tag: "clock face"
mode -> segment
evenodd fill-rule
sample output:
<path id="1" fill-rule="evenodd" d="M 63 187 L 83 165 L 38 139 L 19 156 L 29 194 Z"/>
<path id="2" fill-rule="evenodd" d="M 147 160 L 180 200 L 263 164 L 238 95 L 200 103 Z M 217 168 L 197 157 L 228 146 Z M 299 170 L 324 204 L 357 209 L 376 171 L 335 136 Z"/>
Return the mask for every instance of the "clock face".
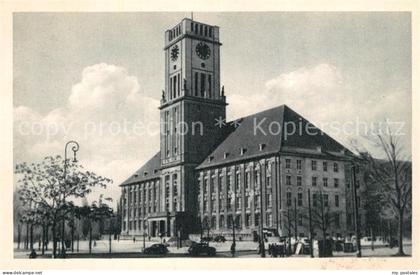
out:
<path id="1" fill-rule="evenodd" d="M 172 61 L 176 61 L 178 57 L 179 53 L 179 49 L 178 45 L 174 45 L 176 46 L 172 47 L 171 52 L 171 59 Z"/>
<path id="2" fill-rule="evenodd" d="M 197 44 L 196 49 L 196 53 L 201 59 L 205 60 L 209 58 L 211 53 L 211 51 L 208 45 L 202 42 L 201 42 Z"/>

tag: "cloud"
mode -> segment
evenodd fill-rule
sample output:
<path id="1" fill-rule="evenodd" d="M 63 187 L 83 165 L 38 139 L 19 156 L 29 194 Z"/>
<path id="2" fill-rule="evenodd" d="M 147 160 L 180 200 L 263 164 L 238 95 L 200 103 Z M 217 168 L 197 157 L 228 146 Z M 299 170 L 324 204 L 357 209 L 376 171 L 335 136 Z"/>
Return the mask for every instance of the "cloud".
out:
<path id="1" fill-rule="evenodd" d="M 340 69 L 330 64 L 323 63 L 312 67 L 303 67 L 291 72 L 281 73 L 277 76 L 266 81 L 264 90 L 251 95 L 231 94 L 226 97 L 229 103 L 228 117 L 232 119 L 251 114 L 269 108 L 285 104 L 287 105 L 343 144 L 350 147 L 350 140 L 363 138 L 365 124 L 376 126 L 380 122 L 384 122 L 388 119 L 394 122 L 400 122 L 405 124 L 402 131 L 406 135 L 402 137 L 407 148 L 411 148 L 411 96 L 410 91 L 401 90 L 371 91 L 356 89 L 349 77 L 343 74 Z"/>
<path id="2" fill-rule="evenodd" d="M 81 163 L 88 169 L 113 179 L 114 184 L 107 193 L 117 199 L 119 194 L 118 184 L 127 177 L 159 149 L 159 121 L 158 100 L 144 95 L 139 84 L 137 77 L 129 75 L 126 69 L 118 66 L 102 63 L 87 67 L 83 70 L 80 82 L 73 86 L 68 100 L 63 107 L 55 109 L 43 115 L 25 106 L 18 106 L 14 108 L 14 151 L 15 161 L 38 161 L 48 155 L 63 154 L 65 143 L 69 140 L 75 140 L 79 142 L 80 146 L 78 157 Z"/>

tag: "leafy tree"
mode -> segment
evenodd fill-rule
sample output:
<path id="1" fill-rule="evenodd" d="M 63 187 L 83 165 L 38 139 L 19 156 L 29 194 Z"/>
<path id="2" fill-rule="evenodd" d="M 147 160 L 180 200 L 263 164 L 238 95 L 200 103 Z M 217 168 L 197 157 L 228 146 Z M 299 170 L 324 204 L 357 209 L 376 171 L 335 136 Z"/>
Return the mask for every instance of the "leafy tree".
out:
<path id="1" fill-rule="evenodd" d="M 63 222 L 68 217 L 68 213 L 73 209 L 75 199 L 82 198 L 91 192 L 94 187 L 99 187 L 106 188 L 107 184 L 113 182 L 109 179 L 98 175 L 89 171 L 85 171 L 83 167 L 75 162 L 67 162 L 67 169 L 66 178 L 64 178 L 64 159 L 60 156 L 52 157 L 50 156 L 45 158 L 41 163 L 28 163 L 24 162 L 16 165 L 15 172 L 18 176 L 19 191 L 20 199 L 24 205 L 37 205 L 46 211 L 51 218 L 53 241 L 53 255 L 56 256 L 57 246 L 57 231 L 60 221 Z M 61 236 L 63 242 L 65 236 Z"/>
<path id="2" fill-rule="evenodd" d="M 113 200 L 110 198 L 104 198 L 102 194 L 99 197 L 98 201 L 94 201 L 91 206 L 84 206 L 80 207 L 79 212 L 81 216 L 87 218 L 89 227 L 88 226 L 89 238 L 89 253 L 92 253 L 93 229 L 93 224 L 98 222 L 104 219 L 104 218 L 108 218 L 112 216 L 114 210 L 106 203 Z"/>

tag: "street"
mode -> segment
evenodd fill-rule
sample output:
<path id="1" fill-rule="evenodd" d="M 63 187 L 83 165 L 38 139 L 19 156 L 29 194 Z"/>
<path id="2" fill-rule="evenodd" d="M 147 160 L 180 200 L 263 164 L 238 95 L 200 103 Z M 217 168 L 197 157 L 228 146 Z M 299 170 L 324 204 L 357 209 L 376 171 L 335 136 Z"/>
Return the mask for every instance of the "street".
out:
<path id="1" fill-rule="evenodd" d="M 168 246 L 169 253 L 166 255 L 145 255 L 142 253 L 143 247 L 143 241 L 122 240 L 118 241 L 112 241 L 111 248 L 112 253 L 109 253 L 109 244 L 108 240 L 98 240 L 95 247 L 92 244 L 92 253 L 89 254 L 89 241 L 79 241 L 79 252 L 76 251 L 76 242 L 74 252 L 68 251 L 67 258 L 145 258 L 168 257 L 189 257 L 188 252 L 188 247 L 177 248 L 176 246 Z M 241 258 L 252 257 L 261 257 L 257 252 L 257 244 L 250 241 L 236 241 L 236 248 L 235 257 Z M 398 250 L 397 246 L 393 248 L 385 247 L 378 247 L 372 251 L 370 246 L 362 247 L 362 253 L 363 257 L 386 257 L 395 255 Z M 210 242 L 209 245 L 216 248 L 217 253 L 215 257 L 232 257 L 230 250 L 231 241 L 227 241 L 223 243 Z M 21 249 L 17 250 L 17 245 L 15 243 L 14 258 L 28 258 L 29 252 Z M 52 258 L 52 242 L 48 245 L 50 249 L 42 257 L 37 244 L 33 245 L 39 257 L 46 258 Z M 356 253 L 333 252 L 334 257 L 356 257 Z M 405 253 L 411 255 L 411 243 L 404 244 Z M 146 241 L 146 247 L 160 242 Z M 289 257 L 311 257 L 308 255 L 292 255 Z M 318 257 L 318 251 L 315 247 L 314 252 L 314 257 Z M 271 257 L 267 251 L 266 252 L 266 257 Z"/>

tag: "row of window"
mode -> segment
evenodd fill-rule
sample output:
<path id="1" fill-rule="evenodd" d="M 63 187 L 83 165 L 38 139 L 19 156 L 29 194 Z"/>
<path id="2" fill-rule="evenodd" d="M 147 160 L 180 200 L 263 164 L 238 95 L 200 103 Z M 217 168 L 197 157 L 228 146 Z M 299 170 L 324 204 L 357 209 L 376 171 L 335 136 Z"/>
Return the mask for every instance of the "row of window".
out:
<path id="1" fill-rule="evenodd" d="M 227 215 L 225 220 L 225 215 L 219 215 L 219 228 L 232 228 L 233 224 L 238 229 L 242 228 L 243 224 L 242 223 L 242 215 Z M 260 213 L 254 213 L 253 215 L 250 213 L 245 213 L 244 227 L 256 226 L 260 226 Z M 216 220 L 217 222 L 216 216 L 212 216 L 210 219 L 205 215 L 202 221 L 202 224 L 204 228 L 216 229 Z M 265 218 L 264 224 L 269 227 L 273 226 L 273 218 L 272 213 L 266 213 Z M 252 223 L 252 215 L 254 218 L 254 223 Z"/>
<path id="2" fill-rule="evenodd" d="M 286 185 L 290 186 L 293 185 L 292 176 L 290 175 L 286 175 Z M 321 179 L 324 187 L 329 187 L 330 182 L 329 184 L 330 179 L 325 177 Z M 302 180 L 303 182 L 302 176 L 296 176 L 296 186 L 302 186 Z M 334 188 L 339 188 L 339 180 L 338 178 L 334 178 L 333 180 L 333 184 Z M 312 176 L 312 186 L 317 186 L 318 184 L 318 177 L 314 176 L 313 178 Z"/>
<path id="3" fill-rule="evenodd" d="M 140 221 L 134 220 L 128 222 L 128 230 L 141 230 L 143 224 L 143 229 L 145 229 L 146 223 L 148 221 L 144 220 L 146 221 L 138 220 Z M 123 226 L 122 230 L 125 231 L 127 230 L 127 222 L 125 221 L 123 221 Z"/>
<path id="4" fill-rule="evenodd" d="M 171 155 L 175 155 L 175 157 L 178 153 L 178 148 L 177 146 L 180 142 L 180 138 L 178 134 L 177 135 L 179 122 L 180 121 L 178 108 L 174 106 L 171 110 L 165 111 L 164 118 L 164 126 L 163 124 L 165 136 L 164 139 L 164 143 L 166 155 L 167 158 Z M 170 113 L 170 112 L 172 112 L 172 117 Z M 172 137 L 171 133 L 172 131 L 173 135 Z"/>
<path id="5" fill-rule="evenodd" d="M 250 213 L 246 213 L 245 216 L 244 224 L 242 224 L 242 215 L 227 215 L 227 220 L 224 215 L 219 215 L 219 228 L 231 228 L 235 224 L 235 228 L 240 229 L 244 226 L 246 227 L 255 226 L 259 226 L 261 221 L 260 217 L 261 217 L 260 213 L 254 213 L 253 215 Z M 217 217 L 212 215 L 209 220 L 208 216 L 204 216 L 202 223 L 203 229 L 216 229 Z M 326 213 L 325 219 L 334 223 L 335 228 L 340 228 L 341 225 L 340 220 L 340 213 Z M 263 222 L 266 226 L 271 227 L 273 226 L 273 217 L 272 213 L 266 213 L 265 218 Z M 301 213 L 298 213 L 297 218 L 297 222 L 298 226 L 304 226 L 304 219 L 308 221 L 308 217 Z M 254 218 L 254 223 L 252 220 L 252 215 Z M 328 215 L 332 215 L 332 217 L 328 217 Z"/>
<path id="6" fill-rule="evenodd" d="M 239 193 L 235 198 L 229 197 L 226 200 L 226 204 L 222 196 L 219 197 L 219 200 L 213 197 L 211 200 L 204 198 L 203 203 L 203 212 L 207 213 L 208 212 L 216 213 L 217 208 L 221 213 L 226 209 L 228 212 L 233 211 L 240 211 L 242 208 L 242 198 Z M 249 210 L 253 204 L 254 209 L 261 209 L 261 198 L 259 194 L 258 195 L 250 196 L 248 193 L 244 198 L 244 208 Z M 272 207 L 272 202 L 273 202 L 271 190 L 266 194 L 265 207 L 267 209 Z M 216 207 L 216 203 L 218 203 L 218 208 Z"/>
<path id="7" fill-rule="evenodd" d="M 171 30 L 169 32 L 169 41 L 170 41 L 175 38 L 179 36 L 182 32 L 181 28 L 181 24 L 178 25 Z"/>
<path id="8" fill-rule="evenodd" d="M 199 96 L 205 98 L 212 98 L 213 96 L 212 83 L 212 75 L 210 74 L 195 72 L 194 75 L 194 94 L 195 96 Z"/>
<path id="9" fill-rule="evenodd" d="M 218 184 L 217 186 L 220 194 L 224 191 L 234 191 L 240 194 L 242 185 L 241 182 L 241 173 L 238 171 L 236 171 L 234 180 L 232 174 L 228 174 L 226 177 L 225 189 L 223 188 L 223 184 L 224 175 L 220 174 L 218 180 Z M 216 184 L 215 181 L 216 175 L 214 174 L 210 176 L 210 187 L 208 184 L 208 177 L 204 177 L 203 186 L 203 195 L 206 196 L 210 190 L 211 194 L 215 194 L 215 188 Z M 262 183 L 261 180 L 261 172 L 259 168 L 254 169 L 254 191 L 259 190 Z M 271 165 L 267 165 L 266 168 L 265 179 L 264 183 L 267 189 L 272 188 L 271 171 Z M 249 190 L 251 182 L 251 171 L 247 170 L 246 169 L 244 177 L 244 186 L 245 190 Z M 201 186 L 199 180 L 198 189 L 198 193 L 201 194 Z M 232 184 L 233 179 L 235 184 Z"/>
<path id="10" fill-rule="evenodd" d="M 174 99 L 180 96 L 181 88 L 181 77 L 180 73 L 178 73 L 173 76 L 169 78 L 169 100 Z"/>
<path id="11" fill-rule="evenodd" d="M 315 207 L 319 206 L 323 203 L 325 207 L 329 207 L 329 195 L 327 194 L 316 194 L 312 194 L 312 206 Z M 291 207 L 292 205 L 292 192 L 288 191 L 287 193 L 286 191 L 286 203 L 287 207 Z M 303 194 L 304 193 L 301 192 L 297 193 L 297 197 L 296 202 L 297 206 L 303 206 Z M 338 195 L 334 195 L 334 206 L 336 207 L 340 207 L 340 196 Z"/>
<path id="12" fill-rule="evenodd" d="M 141 187 L 130 189 L 128 190 L 126 195 L 124 196 L 123 201 L 124 206 L 128 206 L 128 197 L 130 201 L 130 204 L 137 204 L 146 203 L 146 201 L 152 201 L 152 198 L 154 198 L 153 200 L 157 202 L 158 198 L 157 194 L 158 190 L 159 182 L 157 181 L 156 183 L 149 187 L 143 186 L 145 187 Z"/>
<path id="13" fill-rule="evenodd" d="M 192 22 L 191 23 L 191 31 L 195 33 L 197 35 L 206 36 L 210 38 L 214 37 L 213 36 L 213 27 L 199 24 Z"/>
<path id="14" fill-rule="evenodd" d="M 312 171 L 316 171 L 318 168 L 318 163 L 316 160 L 312 160 L 311 163 L 311 169 Z M 285 165 L 286 169 L 291 169 L 292 167 L 292 160 L 290 159 L 286 159 L 285 161 Z M 298 170 L 302 170 L 302 160 L 298 159 L 296 161 L 296 169 Z M 327 172 L 328 170 L 328 163 L 327 161 L 323 161 L 322 163 L 322 167 L 323 171 Z M 333 165 L 333 171 L 335 172 L 339 172 L 339 167 L 337 162 L 334 162 Z"/>

